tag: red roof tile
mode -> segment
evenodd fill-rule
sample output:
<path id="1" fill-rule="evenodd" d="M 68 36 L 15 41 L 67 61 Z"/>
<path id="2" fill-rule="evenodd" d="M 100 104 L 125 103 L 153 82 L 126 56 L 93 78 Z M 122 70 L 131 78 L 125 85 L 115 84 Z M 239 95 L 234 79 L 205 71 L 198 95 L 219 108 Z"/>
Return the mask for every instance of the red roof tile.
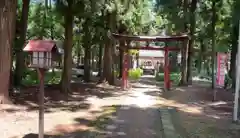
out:
<path id="1" fill-rule="evenodd" d="M 30 40 L 26 46 L 23 50 L 24 51 L 29 51 L 44 52 L 48 52 L 52 51 L 52 49 L 56 44 L 54 41 L 50 40 Z"/>

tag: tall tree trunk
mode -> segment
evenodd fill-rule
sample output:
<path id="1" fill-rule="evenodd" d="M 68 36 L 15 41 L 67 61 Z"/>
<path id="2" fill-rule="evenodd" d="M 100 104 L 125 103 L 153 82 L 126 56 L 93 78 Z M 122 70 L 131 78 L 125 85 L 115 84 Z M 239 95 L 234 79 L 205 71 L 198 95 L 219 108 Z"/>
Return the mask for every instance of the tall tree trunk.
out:
<path id="1" fill-rule="evenodd" d="M 115 67 L 116 63 L 115 65 L 116 57 L 116 45 L 113 41 L 113 39 L 112 41 L 110 36 L 109 40 L 109 44 L 111 49 L 112 54 L 111 52 L 112 56 L 111 54 L 112 59 L 112 63 L 111 66 L 112 64 L 111 75 L 111 80 L 109 80 L 109 84 L 114 85 L 115 83 Z M 110 26 L 110 33 L 112 33 L 116 31 L 116 27 L 117 23 L 116 25 L 117 17 L 117 11 L 113 11 L 110 15 L 109 24 L 110 22 L 109 28 Z"/>
<path id="2" fill-rule="evenodd" d="M 203 55 L 205 50 L 204 49 L 204 45 L 203 40 L 200 40 L 200 52 L 198 56 L 198 73 L 201 74 L 203 70 L 203 58 L 204 56 Z"/>
<path id="3" fill-rule="evenodd" d="M 80 40 L 78 40 L 77 43 L 77 65 L 80 65 L 81 61 L 81 51 L 80 44 Z"/>
<path id="4" fill-rule="evenodd" d="M 99 46 L 99 52 L 98 65 L 98 76 L 102 76 L 102 66 L 103 52 L 103 45 L 102 42 Z"/>
<path id="5" fill-rule="evenodd" d="M 192 84 L 192 63 L 193 53 L 193 49 L 195 37 L 194 33 L 195 34 L 196 18 L 196 14 L 195 16 L 196 12 L 195 14 L 197 4 L 197 0 L 192 0 L 191 4 L 190 13 L 191 17 L 190 18 L 190 36 L 191 38 L 189 42 L 188 51 L 188 61 L 187 59 L 188 64 L 187 62 L 188 67 L 187 78 L 188 84 Z"/>
<path id="6" fill-rule="evenodd" d="M 14 83 L 16 86 L 20 85 L 22 80 L 23 74 L 25 68 L 24 59 L 24 54 L 22 50 L 25 42 L 27 29 L 28 20 L 28 16 L 30 0 L 23 0 L 22 9 L 22 11 L 20 23 L 20 37 L 18 42 L 16 43 L 18 44 L 16 50 L 16 65 L 14 79 Z"/>
<path id="7" fill-rule="evenodd" d="M 122 48 L 125 47 L 125 41 L 120 41 L 119 47 L 120 45 L 119 52 L 119 78 L 122 78 L 123 70 L 123 58 L 124 52 Z"/>
<path id="8" fill-rule="evenodd" d="M 52 14 L 53 16 L 52 7 L 52 0 L 49 0 L 49 11 L 51 12 L 50 16 L 51 14 L 50 21 L 50 35 L 52 40 L 54 40 L 54 30 L 53 19 Z"/>
<path id="9" fill-rule="evenodd" d="M 114 74 L 112 63 L 113 65 L 113 54 L 112 54 L 114 47 L 113 49 L 113 44 L 111 39 L 110 39 L 108 35 L 106 35 L 105 40 L 104 58 L 103 77 L 101 80 L 102 81 L 106 80 L 109 84 L 113 84 L 114 82 L 114 77 L 113 72 Z M 108 33 L 112 33 L 113 32 L 113 28 L 115 19 L 113 15 L 116 13 L 114 12 L 112 13 L 108 13 L 107 16 L 107 25 L 109 28 Z"/>
<path id="10" fill-rule="evenodd" d="M 183 46 L 181 52 L 181 76 L 180 85 L 187 85 L 187 73 L 188 67 L 187 63 L 188 55 L 188 41 L 184 41 L 183 44 Z M 183 6 L 184 20 L 183 28 L 183 32 L 186 32 L 187 34 L 188 30 L 188 8 L 189 0 L 184 0 Z"/>
<path id="11" fill-rule="evenodd" d="M 64 28 L 65 26 L 65 33 L 64 50 L 64 65 L 62 74 L 61 87 L 61 91 L 66 94 L 68 94 L 70 92 L 71 88 L 71 78 L 72 60 L 72 54 L 73 36 L 73 23 L 72 4 L 72 0 L 68 0 L 68 5 L 67 10 L 64 17 L 65 21 Z"/>
<path id="12" fill-rule="evenodd" d="M 84 24 L 84 37 L 83 41 L 84 41 L 83 45 L 84 49 L 84 80 L 87 82 L 91 81 L 90 80 L 90 67 L 91 61 L 90 63 L 91 57 L 91 37 L 89 25 L 91 22 L 90 18 L 87 18 Z"/>
<path id="13" fill-rule="evenodd" d="M 102 58 L 104 58 L 103 62 L 104 60 L 103 71 L 103 77 L 101 78 L 101 82 L 107 81 L 111 80 L 112 71 L 111 70 L 112 66 L 111 68 L 112 61 L 111 46 L 109 44 L 109 40 L 106 40 L 106 42 L 104 50 L 104 57 Z"/>
<path id="14" fill-rule="evenodd" d="M 232 22 L 233 26 L 231 36 L 231 51 L 230 68 L 229 73 L 232 80 L 233 80 L 232 83 L 232 87 L 235 88 L 236 78 L 236 56 L 238 49 L 238 39 L 239 31 L 238 33 L 239 29 L 239 9 L 240 1 L 236 0 L 233 4 L 234 8 L 233 9 L 233 16 L 232 14 L 233 24 Z"/>
<path id="15" fill-rule="evenodd" d="M 213 0 L 212 5 L 212 55 L 211 59 L 212 65 L 212 88 L 216 87 L 215 86 L 215 60 L 216 56 L 215 45 L 216 41 L 214 40 L 216 39 L 215 36 L 215 28 L 217 19 L 216 12 L 216 0 Z"/>
<path id="16" fill-rule="evenodd" d="M 0 80 L 2 80 L 0 86 L 0 103 L 8 103 L 9 99 L 9 80 L 11 68 L 11 50 L 14 38 L 15 32 L 16 14 L 17 0 L 1 0 L 0 3 L 0 25 L 1 23 L 0 30 Z"/>
<path id="17" fill-rule="evenodd" d="M 230 69 L 229 73 L 232 80 L 233 80 L 232 83 L 232 87 L 235 88 L 236 76 L 236 56 L 238 49 L 238 30 L 239 26 L 236 24 L 234 24 L 233 27 L 233 32 L 231 36 L 232 42 L 231 54 L 230 65 Z"/>
<path id="18" fill-rule="evenodd" d="M 138 69 L 140 64 L 139 63 L 139 51 L 136 55 L 136 66 Z"/>

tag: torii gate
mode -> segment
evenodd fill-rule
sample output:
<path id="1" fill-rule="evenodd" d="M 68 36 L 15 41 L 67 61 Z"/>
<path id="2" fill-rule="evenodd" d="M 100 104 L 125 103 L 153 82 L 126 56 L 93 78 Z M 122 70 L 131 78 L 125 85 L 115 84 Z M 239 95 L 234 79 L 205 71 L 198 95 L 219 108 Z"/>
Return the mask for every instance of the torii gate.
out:
<path id="1" fill-rule="evenodd" d="M 167 90 L 171 89 L 170 88 L 170 83 L 169 64 L 169 59 L 168 57 L 169 51 L 180 51 L 181 49 L 175 46 L 167 47 L 169 46 L 159 47 L 159 48 L 148 46 L 150 45 L 144 46 L 132 46 L 129 44 L 133 41 L 136 41 L 141 42 L 139 41 L 152 42 L 185 42 L 189 40 L 189 39 L 188 35 L 181 35 L 161 36 L 132 36 L 117 34 L 113 33 L 112 36 L 117 40 L 123 42 L 119 44 L 125 44 L 118 47 L 124 51 L 123 62 L 122 82 L 122 88 L 125 89 L 127 88 L 128 84 L 128 69 L 129 71 L 128 62 L 128 50 L 130 49 L 134 49 L 153 50 L 164 50 L 164 88 Z M 182 49 L 185 51 L 187 43 L 183 43 L 183 45 Z"/>

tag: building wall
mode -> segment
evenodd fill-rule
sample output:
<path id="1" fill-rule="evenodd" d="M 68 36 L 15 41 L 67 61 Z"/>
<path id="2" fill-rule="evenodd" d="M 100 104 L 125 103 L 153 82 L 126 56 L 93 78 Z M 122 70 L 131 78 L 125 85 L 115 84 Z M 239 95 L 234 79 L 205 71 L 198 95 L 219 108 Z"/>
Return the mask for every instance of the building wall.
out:
<path id="1" fill-rule="evenodd" d="M 139 62 L 141 66 L 145 61 L 147 61 L 151 60 L 154 65 L 154 67 L 157 63 L 158 61 L 160 64 L 164 64 L 164 57 L 139 57 Z"/>

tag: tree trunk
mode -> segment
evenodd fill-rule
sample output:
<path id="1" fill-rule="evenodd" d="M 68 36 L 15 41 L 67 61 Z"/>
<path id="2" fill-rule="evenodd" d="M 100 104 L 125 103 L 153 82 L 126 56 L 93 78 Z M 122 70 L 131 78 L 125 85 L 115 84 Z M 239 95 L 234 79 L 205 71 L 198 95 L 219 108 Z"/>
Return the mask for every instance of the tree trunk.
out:
<path id="1" fill-rule="evenodd" d="M 104 59 L 103 76 L 101 80 L 102 81 L 106 80 L 109 84 L 114 84 L 114 79 L 113 68 L 112 63 L 113 65 L 113 52 L 112 54 L 114 47 L 113 49 L 113 44 L 111 39 L 110 39 L 108 35 L 106 35 L 105 40 L 104 58 Z M 111 12 L 113 13 L 108 13 L 107 16 L 107 25 L 109 28 L 109 33 L 113 32 L 113 28 L 115 23 L 115 19 L 114 16 L 115 12 Z"/>
<path id="2" fill-rule="evenodd" d="M 121 48 L 119 50 L 119 78 L 122 78 L 123 68 L 123 58 L 124 52 L 122 48 L 125 47 L 125 42 L 124 41 L 120 41 L 120 44 L 119 44 Z"/>
<path id="3" fill-rule="evenodd" d="M 229 74 L 232 80 L 232 87 L 235 88 L 236 78 L 236 57 L 238 49 L 238 43 L 239 27 L 239 9 L 240 1 L 236 0 L 235 2 L 234 0 L 233 7 L 234 5 L 233 10 L 233 14 L 232 16 L 233 20 L 233 24 L 232 22 L 233 26 L 231 36 L 231 52 L 230 67 Z"/>
<path id="4" fill-rule="evenodd" d="M 89 44 L 86 44 L 84 47 L 84 81 L 86 82 L 90 82 L 90 67 L 91 53 L 91 49 Z"/>
<path id="5" fill-rule="evenodd" d="M 111 50 L 112 65 L 111 74 L 111 80 L 109 80 L 109 84 L 114 85 L 115 83 L 115 69 L 116 53 L 116 45 L 111 38 L 110 36 L 109 41 L 109 43 Z M 110 15 L 109 24 L 110 29 L 110 33 L 112 33 L 116 31 L 116 27 L 117 23 L 116 24 L 117 18 L 117 11 L 113 11 Z"/>
<path id="6" fill-rule="evenodd" d="M 181 61 L 181 78 L 179 86 L 180 85 L 187 85 L 187 73 L 188 67 L 187 63 L 188 55 L 188 41 L 184 41 L 183 43 L 183 47 L 181 51 L 181 56 L 182 54 Z M 188 2 L 189 4 L 188 0 L 184 0 L 183 9 L 184 17 L 183 32 L 188 32 L 188 25 L 187 27 L 188 21 Z"/>
<path id="7" fill-rule="evenodd" d="M 203 59 L 204 55 L 203 57 L 204 51 L 204 45 L 203 40 L 200 40 L 200 52 L 198 56 L 198 73 L 201 74 L 203 70 Z"/>
<path id="8" fill-rule="evenodd" d="M 193 49 L 195 37 L 194 33 L 195 34 L 196 18 L 196 14 L 195 16 L 196 12 L 195 14 L 197 4 L 197 0 L 192 0 L 191 4 L 190 13 L 191 17 L 190 18 L 190 36 L 191 38 L 189 42 L 188 51 L 188 58 L 187 63 L 188 67 L 187 76 L 187 80 L 188 84 L 192 84 L 192 63 L 193 53 Z"/>
<path id="9" fill-rule="evenodd" d="M 211 59 L 212 65 L 212 87 L 214 90 L 215 86 L 215 60 L 216 56 L 215 45 L 216 41 L 214 40 L 216 39 L 215 36 L 215 28 L 217 19 L 216 14 L 216 0 L 213 0 L 212 5 L 212 55 Z"/>
<path id="10" fill-rule="evenodd" d="M 72 0 L 68 0 L 68 3 L 67 12 L 66 12 L 64 17 L 65 21 L 64 28 L 65 26 L 65 33 L 64 50 L 64 65 L 62 74 L 61 87 L 61 91 L 66 94 L 68 94 L 71 90 L 71 78 L 72 60 L 72 54 L 73 36 L 73 23 L 72 4 Z"/>
<path id="11" fill-rule="evenodd" d="M 98 76 L 102 76 L 102 66 L 103 52 L 103 45 L 102 42 L 99 46 L 99 52 L 98 65 Z"/>
<path id="12" fill-rule="evenodd" d="M 101 79 L 102 82 L 111 80 L 112 71 L 111 70 L 112 66 L 111 68 L 112 61 L 112 57 L 110 56 L 112 56 L 111 52 L 111 48 L 108 41 L 110 40 L 105 40 L 108 42 L 105 44 L 104 53 L 104 60 L 103 73 L 103 77 Z"/>
<path id="13" fill-rule="evenodd" d="M 138 69 L 140 64 L 139 63 L 139 51 L 136 55 L 136 66 Z"/>
<path id="14" fill-rule="evenodd" d="M 0 80 L 2 80 L 0 86 L 0 103 L 8 103 L 9 101 L 9 80 L 11 68 L 11 50 L 14 38 L 15 31 L 16 15 L 17 0 L 1 0 L 0 3 L 0 25 L 1 23 L 0 30 Z"/>
<path id="15" fill-rule="evenodd" d="M 81 61 L 81 54 L 80 41 L 78 39 L 77 44 L 77 65 L 80 65 Z"/>
<path id="16" fill-rule="evenodd" d="M 230 65 L 230 69 L 229 73 L 232 80 L 232 87 L 235 88 L 236 76 L 236 56 L 238 49 L 238 30 L 239 26 L 236 24 L 234 24 L 233 27 L 233 32 L 231 36 L 232 42 L 231 54 Z"/>
<path id="17" fill-rule="evenodd" d="M 49 9 L 51 13 L 50 22 L 50 35 L 52 40 L 54 40 L 54 30 L 53 19 L 52 14 L 53 16 L 52 7 L 52 0 L 49 0 Z"/>
<path id="18" fill-rule="evenodd" d="M 22 11 L 20 23 L 20 37 L 18 42 L 16 43 L 18 44 L 16 50 L 16 66 L 15 71 L 14 82 L 15 86 L 19 86 L 20 85 L 22 80 L 23 74 L 25 68 L 24 59 L 23 47 L 25 43 L 27 29 L 28 19 L 29 6 L 30 0 L 23 0 L 22 9 Z"/>
<path id="19" fill-rule="evenodd" d="M 91 36 L 90 32 L 89 25 L 91 22 L 90 18 L 87 18 L 84 24 L 84 29 L 83 27 L 84 33 L 84 37 L 83 41 L 84 41 L 83 45 L 84 49 L 84 80 L 87 82 L 91 81 L 90 80 L 90 67 L 91 61 L 90 63 L 91 57 Z"/>

